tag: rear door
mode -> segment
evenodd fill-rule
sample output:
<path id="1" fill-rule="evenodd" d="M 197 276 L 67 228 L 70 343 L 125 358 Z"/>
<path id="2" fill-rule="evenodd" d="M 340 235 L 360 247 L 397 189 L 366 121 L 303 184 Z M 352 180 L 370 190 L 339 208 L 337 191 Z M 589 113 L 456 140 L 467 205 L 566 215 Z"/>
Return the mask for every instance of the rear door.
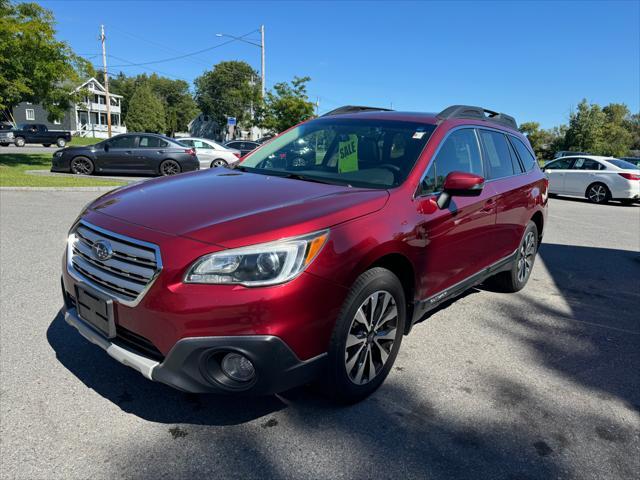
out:
<path id="1" fill-rule="evenodd" d="M 561 158 L 545 165 L 544 169 L 549 179 L 549 193 L 562 194 L 567 193 L 565 190 L 565 175 L 570 169 L 573 162 L 573 158 Z"/>
<path id="2" fill-rule="evenodd" d="M 171 147 L 169 143 L 160 137 L 151 135 L 141 135 L 136 150 L 136 155 L 137 159 L 136 164 L 136 169 L 150 173 L 154 173 L 158 172 L 160 163 L 167 157 L 167 151 Z"/>
<path id="3" fill-rule="evenodd" d="M 592 159 L 579 157 L 575 159 L 570 169 L 565 172 L 564 179 L 564 193 L 574 195 L 585 196 L 587 188 L 590 184 L 598 180 L 598 172 L 605 169 L 604 165 Z"/>
<path id="4" fill-rule="evenodd" d="M 490 189 L 485 188 L 478 197 L 453 197 L 448 209 L 432 209 L 423 213 L 419 211 L 416 232 L 423 232 L 427 239 L 419 261 L 421 269 L 421 286 L 418 295 L 424 299 L 444 291 L 472 275 L 480 271 L 494 260 L 492 244 L 493 231 L 495 226 L 495 207 Z M 432 196 L 435 200 L 441 191 L 446 176 L 453 171 L 459 171 L 483 175 L 482 157 L 475 128 L 462 128 L 453 131 L 443 141 L 421 182 L 417 195 L 421 197 Z M 416 205 L 425 204 L 421 199 Z"/>

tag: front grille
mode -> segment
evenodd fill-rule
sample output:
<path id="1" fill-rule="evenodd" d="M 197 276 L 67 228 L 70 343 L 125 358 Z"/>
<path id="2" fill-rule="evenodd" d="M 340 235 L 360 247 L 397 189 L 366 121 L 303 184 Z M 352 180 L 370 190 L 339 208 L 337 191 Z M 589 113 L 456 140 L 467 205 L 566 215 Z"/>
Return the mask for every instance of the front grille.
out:
<path id="1" fill-rule="evenodd" d="M 116 337 L 114 343 L 120 346 L 133 351 L 143 356 L 162 362 L 165 358 L 160 351 L 147 339 L 118 325 L 116 328 Z"/>
<path id="2" fill-rule="evenodd" d="M 126 237 L 91 226 L 81 222 L 72 233 L 68 252 L 70 266 L 87 280 L 127 305 L 138 301 L 146 289 L 155 278 L 161 268 L 161 264 L 158 248 L 151 244 Z M 108 245 L 111 249 L 109 258 L 101 260 L 94 247 L 99 241 L 101 246 Z"/>

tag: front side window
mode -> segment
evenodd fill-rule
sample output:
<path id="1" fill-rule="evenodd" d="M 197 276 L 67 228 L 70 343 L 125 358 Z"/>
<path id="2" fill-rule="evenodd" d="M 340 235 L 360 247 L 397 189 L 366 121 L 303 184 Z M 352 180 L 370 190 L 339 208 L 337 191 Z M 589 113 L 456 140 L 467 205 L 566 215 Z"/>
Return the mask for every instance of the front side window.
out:
<path id="1" fill-rule="evenodd" d="M 146 148 L 158 148 L 160 147 L 165 148 L 168 144 L 164 140 L 158 137 L 152 136 L 140 136 L 139 147 Z"/>
<path id="2" fill-rule="evenodd" d="M 575 161 L 571 167 L 571 169 L 578 170 L 600 170 L 604 168 L 603 165 L 596 161 L 591 159 L 579 158 L 575 160 Z"/>
<path id="3" fill-rule="evenodd" d="M 513 136 L 510 136 L 511 143 L 515 148 L 526 171 L 530 171 L 533 169 L 537 162 L 536 158 L 520 139 Z"/>
<path id="4" fill-rule="evenodd" d="M 135 146 L 135 136 L 123 136 L 112 139 L 109 143 L 109 147 L 113 149 L 117 149 L 132 148 Z"/>
<path id="5" fill-rule="evenodd" d="M 545 165 L 545 169 L 553 170 L 558 169 L 569 169 L 574 159 L 570 158 L 563 158 L 558 160 L 557 160 Z"/>
<path id="6" fill-rule="evenodd" d="M 458 171 L 467 173 L 471 173 L 482 176 L 483 172 L 481 157 L 476 134 L 473 129 L 462 129 L 454 132 L 450 135 L 446 139 L 428 168 L 428 172 L 422 181 L 420 186 L 419 195 L 425 195 L 441 191 L 447 175 L 454 171 Z"/>
<path id="7" fill-rule="evenodd" d="M 513 175 L 516 170 L 514 168 L 514 159 L 512 157 L 507 140 L 504 134 L 493 131 L 481 129 L 479 132 L 482 140 L 488 172 L 489 178 L 496 179 Z"/>
<path id="8" fill-rule="evenodd" d="M 276 138 L 252 153 L 239 166 L 252 172 L 292 177 L 305 180 L 346 185 L 357 187 L 382 189 L 398 186 L 404 181 L 416 162 L 435 126 L 413 122 L 333 117 L 327 117 L 303 124 Z M 245 142 L 251 149 L 253 144 Z"/>

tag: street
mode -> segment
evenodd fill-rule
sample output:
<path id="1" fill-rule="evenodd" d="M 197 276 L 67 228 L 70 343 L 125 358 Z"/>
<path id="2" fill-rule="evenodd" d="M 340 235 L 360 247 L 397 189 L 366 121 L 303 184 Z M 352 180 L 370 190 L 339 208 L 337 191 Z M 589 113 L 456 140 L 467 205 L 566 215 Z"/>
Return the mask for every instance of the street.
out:
<path id="1" fill-rule="evenodd" d="M 274 397 L 238 398 L 185 394 L 149 381 L 82 338 L 61 316 L 60 267 L 67 230 L 81 209 L 97 192 L 35 192 L 1 191 L 1 262 L 0 435 L 2 440 L 0 477 L 25 479 L 134 478 L 326 478 L 623 479 L 638 478 L 640 464 L 640 206 L 592 205 L 583 200 L 551 199 L 544 239 L 528 286 L 518 294 L 506 295 L 478 288 L 431 315 L 405 338 L 393 371 L 378 392 L 362 403 L 349 407 L 334 406 L 311 388 L 301 388 Z"/>

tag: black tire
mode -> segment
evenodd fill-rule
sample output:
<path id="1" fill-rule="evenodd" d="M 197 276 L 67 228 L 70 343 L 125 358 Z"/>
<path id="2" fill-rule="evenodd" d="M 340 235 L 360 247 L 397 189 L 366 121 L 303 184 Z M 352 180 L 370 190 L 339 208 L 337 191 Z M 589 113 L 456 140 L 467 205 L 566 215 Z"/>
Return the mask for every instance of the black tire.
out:
<path id="1" fill-rule="evenodd" d="M 47 148 L 51 146 L 51 144 L 43 144 L 43 146 Z"/>
<path id="2" fill-rule="evenodd" d="M 67 142 L 66 141 L 64 138 L 59 138 L 56 140 L 56 144 L 59 148 L 63 148 L 65 147 Z"/>
<path id="3" fill-rule="evenodd" d="M 533 268 L 538 248 L 538 230 L 536 224 L 531 220 L 527 226 L 517 251 L 511 269 L 507 271 L 501 272 L 488 279 L 484 283 L 494 290 L 507 293 L 514 293 L 522 290 L 527 283 Z"/>
<path id="4" fill-rule="evenodd" d="M 80 175 L 93 175 L 95 168 L 94 164 L 92 160 L 86 157 L 79 156 L 72 159 L 70 163 L 70 169 L 73 174 Z"/>
<path id="5" fill-rule="evenodd" d="M 175 175 L 181 173 L 181 167 L 177 161 L 171 159 L 167 159 L 162 162 L 159 167 L 159 171 L 160 175 L 165 176 L 170 176 Z"/>
<path id="6" fill-rule="evenodd" d="M 361 274 L 354 283 L 342 307 L 333 331 L 329 347 L 326 372 L 322 383 L 323 391 L 333 399 L 341 403 L 351 404 L 362 400 L 374 392 L 384 381 L 393 365 L 401 344 L 406 320 L 406 302 L 403 287 L 397 276 L 387 269 L 376 267 Z M 359 311 L 373 327 L 372 329 L 360 321 Z M 348 347 L 347 342 L 358 341 Z M 377 319 L 375 326 L 370 318 Z M 393 336 L 393 340 L 386 337 Z"/>
<path id="7" fill-rule="evenodd" d="M 24 146 L 26 143 L 25 139 L 22 137 L 17 137 L 14 139 L 14 143 L 16 147 L 24 147 Z"/>
<path id="8" fill-rule="evenodd" d="M 606 204 L 611 198 L 611 193 L 607 186 L 600 182 L 595 182 L 587 187 L 585 192 L 585 196 L 591 203 L 602 204 Z"/>
<path id="9" fill-rule="evenodd" d="M 225 167 L 229 164 L 223 159 L 216 159 L 210 164 L 210 168 L 223 167 Z"/>

